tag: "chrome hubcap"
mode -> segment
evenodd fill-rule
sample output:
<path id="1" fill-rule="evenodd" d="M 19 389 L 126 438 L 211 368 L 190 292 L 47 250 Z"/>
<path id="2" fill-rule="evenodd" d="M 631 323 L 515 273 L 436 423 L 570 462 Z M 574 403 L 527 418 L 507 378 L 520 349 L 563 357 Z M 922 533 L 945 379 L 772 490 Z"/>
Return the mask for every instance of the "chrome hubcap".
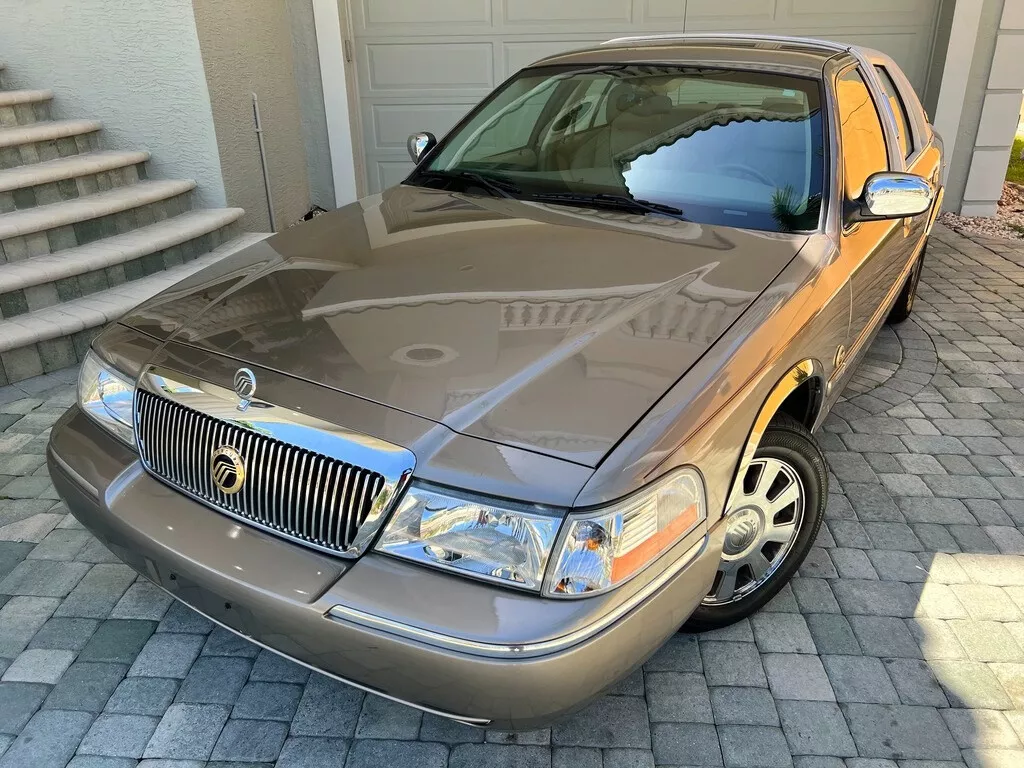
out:
<path id="1" fill-rule="evenodd" d="M 763 517 L 759 509 L 751 507 L 737 511 L 730 516 L 725 537 L 724 548 L 725 555 L 733 556 L 740 555 L 752 547 L 757 541 L 764 526 Z"/>
<path id="2" fill-rule="evenodd" d="M 776 458 L 761 458 L 753 460 L 740 482 L 735 507 L 728 513 L 722 559 L 712 589 L 702 602 L 709 605 L 727 604 L 741 599 L 761 586 L 776 572 L 792 549 L 803 521 L 805 498 L 803 486 L 798 474 L 790 464 Z"/>

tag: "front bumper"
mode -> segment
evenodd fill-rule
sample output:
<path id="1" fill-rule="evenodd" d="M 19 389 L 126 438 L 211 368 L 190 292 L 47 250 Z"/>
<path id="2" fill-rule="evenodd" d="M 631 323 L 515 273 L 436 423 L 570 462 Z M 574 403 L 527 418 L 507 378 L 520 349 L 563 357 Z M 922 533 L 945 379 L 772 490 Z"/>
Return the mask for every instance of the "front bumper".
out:
<path id="1" fill-rule="evenodd" d="M 357 687 L 463 722 L 507 729 L 533 729 L 578 709 L 641 665 L 688 617 L 712 584 L 721 549 L 720 528 L 695 541 L 686 540 L 666 555 L 676 565 L 629 584 L 630 593 L 580 600 L 545 599 L 432 570 L 371 553 L 355 561 L 332 557 L 277 538 L 210 509 L 150 477 L 130 451 L 74 407 L 54 425 L 47 454 L 53 482 L 75 516 L 126 563 L 183 602 L 218 623 L 260 645 Z"/>

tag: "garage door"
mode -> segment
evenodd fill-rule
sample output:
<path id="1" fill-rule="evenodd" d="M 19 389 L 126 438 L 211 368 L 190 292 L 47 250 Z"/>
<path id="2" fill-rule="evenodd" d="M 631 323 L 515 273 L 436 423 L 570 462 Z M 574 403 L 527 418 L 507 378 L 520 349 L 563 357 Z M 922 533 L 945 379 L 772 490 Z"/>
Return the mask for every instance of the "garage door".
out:
<path id="1" fill-rule="evenodd" d="M 895 57 L 919 92 L 925 88 L 939 0 L 650 0 L 375 0 L 347 0 L 354 47 L 367 190 L 373 193 L 401 181 L 411 168 L 405 146 L 408 134 L 425 129 L 440 136 L 452 127 L 473 105 L 515 71 L 544 56 L 593 44 L 621 35 L 680 32 L 743 31 L 824 37 L 878 48 Z"/>

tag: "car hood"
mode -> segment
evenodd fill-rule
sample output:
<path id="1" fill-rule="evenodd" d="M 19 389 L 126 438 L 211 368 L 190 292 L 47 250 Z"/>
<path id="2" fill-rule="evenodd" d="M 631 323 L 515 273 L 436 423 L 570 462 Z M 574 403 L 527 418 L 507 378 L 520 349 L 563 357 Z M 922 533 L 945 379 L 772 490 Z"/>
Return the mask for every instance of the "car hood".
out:
<path id="1" fill-rule="evenodd" d="M 618 440 L 709 348 L 798 253 L 807 237 L 700 225 L 667 218 L 463 195 L 402 185 L 280 233 L 219 262 L 143 305 L 122 322 L 145 332 L 286 373 L 442 423 L 457 432 L 595 467 Z"/>

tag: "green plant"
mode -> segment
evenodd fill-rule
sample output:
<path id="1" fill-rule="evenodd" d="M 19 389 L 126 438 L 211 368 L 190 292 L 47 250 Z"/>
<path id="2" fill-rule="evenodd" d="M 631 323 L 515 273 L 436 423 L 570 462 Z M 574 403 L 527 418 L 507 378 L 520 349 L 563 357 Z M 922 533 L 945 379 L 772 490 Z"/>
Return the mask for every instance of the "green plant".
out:
<path id="1" fill-rule="evenodd" d="M 1020 184 L 1024 184 L 1024 135 L 1018 135 L 1014 142 L 1006 175 L 1006 180 Z"/>
<path id="2" fill-rule="evenodd" d="M 775 190 L 772 197 L 772 214 L 780 232 L 792 232 L 815 227 L 820 213 L 821 200 L 820 195 L 815 195 L 804 201 L 799 198 L 791 185 Z"/>

